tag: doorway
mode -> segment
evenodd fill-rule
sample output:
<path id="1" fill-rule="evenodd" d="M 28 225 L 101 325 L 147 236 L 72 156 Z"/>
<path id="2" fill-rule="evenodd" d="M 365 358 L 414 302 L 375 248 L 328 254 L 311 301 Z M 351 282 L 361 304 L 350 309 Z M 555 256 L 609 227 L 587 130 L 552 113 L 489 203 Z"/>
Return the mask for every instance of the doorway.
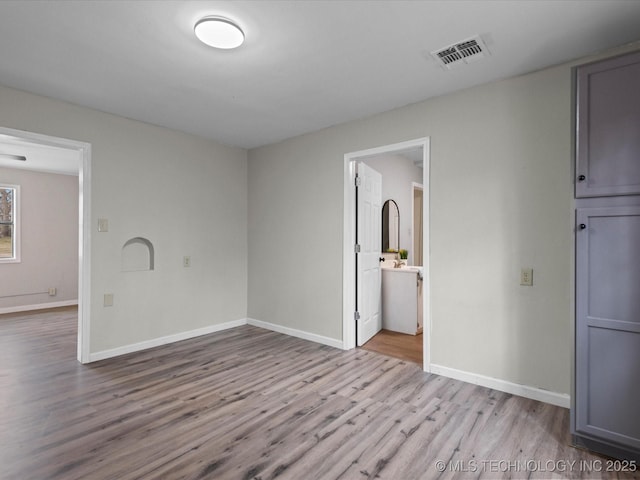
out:
<path id="1" fill-rule="evenodd" d="M 424 341 L 423 334 L 411 335 L 383 329 L 360 348 L 389 356 L 420 365 L 423 365 L 423 345 Z"/>
<path id="2" fill-rule="evenodd" d="M 5 143 L 9 145 L 21 145 L 26 149 L 30 147 L 44 149 L 51 147 L 65 152 L 64 158 L 53 156 L 44 159 L 45 164 L 38 167 L 45 170 L 54 171 L 62 169 L 77 168 L 79 213 L 78 244 L 78 322 L 77 345 L 77 358 L 80 363 L 89 363 L 90 295 L 90 204 L 91 194 L 90 183 L 91 145 L 87 143 L 24 131 L 0 127 L 0 143 Z"/>
<path id="3" fill-rule="evenodd" d="M 413 225 L 412 232 L 412 249 L 411 256 L 414 265 L 423 265 L 424 260 L 423 251 L 424 253 L 423 228 L 423 222 L 424 216 L 423 212 L 424 204 L 424 188 L 422 184 L 413 182 L 412 187 L 412 213 L 411 217 Z"/>
<path id="4" fill-rule="evenodd" d="M 422 229 L 423 251 L 422 274 L 424 283 L 421 306 L 423 313 L 424 334 L 422 336 L 422 366 L 425 371 L 430 371 L 430 300 L 429 263 L 429 190 L 430 140 L 428 136 L 418 139 L 350 153 L 344 155 L 344 201 L 343 290 L 343 349 L 355 348 L 356 344 L 357 312 L 358 307 L 356 293 L 362 286 L 358 284 L 356 246 L 357 230 L 356 171 L 357 163 L 367 159 L 383 155 L 396 155 L 411 152 L 419 152 L 417 161 L 422 163 L 423 206 L 422 211 Z M 407 228 L 404 232 L 408 239 L 412 237 L 413 225 L 410 221 L 411 228 Z M 412 192 L 410 183 L 407 187 L 407 196 L 411 197 Z M 409 246 L 413 244 L 413 240 L 408 240 L 404 243 Z M 409 206 L 409 213 L 414 209 Z"/>

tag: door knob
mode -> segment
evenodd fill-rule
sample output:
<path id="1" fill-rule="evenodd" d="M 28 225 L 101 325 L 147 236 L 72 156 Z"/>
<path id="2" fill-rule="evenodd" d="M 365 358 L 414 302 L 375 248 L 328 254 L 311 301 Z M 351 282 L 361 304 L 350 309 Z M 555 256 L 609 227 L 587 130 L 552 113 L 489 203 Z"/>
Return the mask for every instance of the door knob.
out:
<path id="1" fill-rule="evenodd" d="M 585 175 L 579 175 L 578 178 L 579 181 L 584 181 L 586 179 Z"/>
<path id="2" fill-rule="evenodd" d="M 586 224 L 582 223 L 579 226 L 580 229 L 582 230 L 586 228 Z"/>

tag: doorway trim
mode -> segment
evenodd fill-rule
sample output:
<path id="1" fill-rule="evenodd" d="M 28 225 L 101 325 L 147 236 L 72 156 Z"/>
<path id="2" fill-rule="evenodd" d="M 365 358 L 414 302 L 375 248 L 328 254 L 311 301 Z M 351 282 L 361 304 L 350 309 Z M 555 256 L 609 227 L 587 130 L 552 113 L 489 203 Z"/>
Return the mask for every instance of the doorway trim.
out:
<path id="1" fill-rule="evenodd" d="M 430 272 L 430 238 L 429 234 L 430 212 L 429 198 L 430 186 L 430 136 L 416 139 L 348 153 L 344 155 L 344 217 L 343 240 L 343 349 L 348 350 L 356 347 L 356 329 L 354 314 L 356 310 L 356 258 L 354 249 L 356 236 L 356 215 L 355 164 L 358 159 L 374 155 L 385 154 L 390 154 L 410 148 L 422 147 L 423 151 L 423 273 L 425 287 L 423 290 L 423 371 L 430 372 L 431 366 L 431 307 L 430 296 L 431 291 Z"/>
<path id="2" fill-rule="evenodd" d="M 411 223 L 412 227 L 411 240 L 412 255 L 413 263 L 415 264 L 416 245 L 415 238 L 415 221 L 415 194 L 416 190 L 422 191 L 423 201 L 423 209 L 424 207 L 424 187 L 422 183 L 412 182 L 412 192 L 411 215 Z M 423 241 L 423 249 L 424 247 L 424 239 Z M 424 262 L 424 254 L 423 256 L 423 264 Z M 423 215 L 423 221 L 424 219 L 424 213 Z"/>
<path id="3" fill-rule="evenodd" d="M 91 263 L 90 259 L 91 205 L 91 144 L 59 137 L 50 136 L 36 133 L 8 128 L 0 127 L 0 134 L 17 138 L 36 144 L 61 148 L 76 151 L 78 155 L 79 220 L 79 239 L 78 306 L 77 360 L 82 363 L 88 363 L 90 358 L 90 279 Z"/>

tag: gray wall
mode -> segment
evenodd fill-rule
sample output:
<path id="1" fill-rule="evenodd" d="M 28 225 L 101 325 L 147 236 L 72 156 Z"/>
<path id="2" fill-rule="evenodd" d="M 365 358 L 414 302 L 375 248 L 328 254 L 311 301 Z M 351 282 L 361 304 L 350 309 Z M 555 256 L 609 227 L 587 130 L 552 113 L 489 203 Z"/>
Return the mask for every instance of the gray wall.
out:
<path id="1" fill-rule="evenodd" d="M 247 155 L 245 150 L 226 146 L 201 138 L 0 86 L 0 126 L 92 143 L 91 216 L 91 330 L 90 349 L 92 353 L 222 323 L 247 318 Z M 155 247 L 155 271 L 121 272 L 121 248 L 128 239 L 139 236 L 149 239 Z M 97 233 L 97 218 L 109 219 L 109 232 Z M 114 307 L 103 307 L 103 293 L 114 293 Z M 192 268 L 182 268 L 183 255 L 191 255 Z"/>
<path id="2" fill-rule="evenodd" d="M 78 287 L 78 178 L 74 176 L 52 174 L 5 168 L 0 168 L 0 182 L 20 186 L 20 227 L 21 263 L 0 264 L 0 309 L 63 302 L 77 301 Z M 57 296 L 48 296 L 47 290 L 54 286 L 57 290 Z"/>
<path id="3" fill-rule="evenodd" d="M 423 137 L 431 136 L 431 260 L 432 364 L 566 394 L 570 391 L 571 328 L 573 307 L 572 158 L 572 112 L 571 65 L 564 65 L 515 78 L 484 85 L 249 151 L 249 317 L 337 339 L 342 337 L 343 158 L 346 153 Z M 519 286 L 519 273 L 522 266 L 534 268 L 534 287 Z"/>

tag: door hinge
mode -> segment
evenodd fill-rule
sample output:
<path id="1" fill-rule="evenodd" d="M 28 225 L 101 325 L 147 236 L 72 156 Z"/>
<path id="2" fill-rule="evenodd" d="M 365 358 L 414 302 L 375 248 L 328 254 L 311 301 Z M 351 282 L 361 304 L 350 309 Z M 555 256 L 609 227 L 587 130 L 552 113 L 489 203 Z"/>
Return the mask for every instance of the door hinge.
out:
<path id="1" fill-rule="evenodd" d="M 361 252 L 361 248 L 360 244 L 355 244 L 354 247 L 354 251 L 355 253 L 359 253 Z"/>
<path id="2" fill-rule="evenodd" d="M 354 314 L 354 320 L 360 320 L 360 313 L 357 311 L 355 311 Z"/>
<path id="3" fill-rule="evenodd" d="M 362 181 L 361 177 L 357 174 L 356 173 L 355 180 L 355 185 L 356 187 L 360 187 L 362 183 Z"/>

